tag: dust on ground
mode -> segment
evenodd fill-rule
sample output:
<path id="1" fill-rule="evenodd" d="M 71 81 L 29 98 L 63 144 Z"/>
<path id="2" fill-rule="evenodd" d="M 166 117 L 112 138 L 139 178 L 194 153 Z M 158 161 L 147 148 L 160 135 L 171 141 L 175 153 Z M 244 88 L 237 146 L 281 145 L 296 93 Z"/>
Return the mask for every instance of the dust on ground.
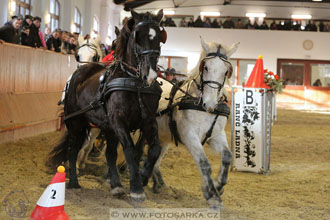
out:
<path id="1" fill-rule="evenodd" d="M 326 114 L 321 114 L 279 109 L 278 118 L 273 127 L 272 132 L 271 161 L 271 172 L 267 176 L 251 173 L 229 172 L 229 180 L 222 198 L 225 207 L 221 214 L 221 219 L 312 219 L 330 219 L 330 116 Z M 120 208 L 142 207 L 151 208 L 206 208 L 207 204 L 202 195 L 200 174 L 189 153 L 183 146 L 179 147 L 172 146 L 163 161 L 161 168 L 162 173 L 167 186 L 158 194 L 153 194 L 151 182 L 145 189 L 147 200 L 142 203 L 132 202 L 129 197 L 129 185 L 127 172 L 121 176 L 122 182 L 126 191 L 126 195 L 120 198 L 113 197 L 110 193 L 110 187 L 104 178 L 106 167 L 102 158 L 98 161 L 89 161 L 86 168 L 79 178 L 82 189 L 74 190 L 66 190 L 65 210 L 71 219 L 88 220 L 109 219 L 109 208 Z M 45 166 L 46 155 L 59 140 L 61 136 L 61 132 L 55 132 L 0 145 L 0 194 L 1 204 L 0 219 L 19 219 L 10 217 L 5 209 L 9 199 L 18 212 L 22 212 L 21 207 L 17 206 L 18 196 L 28 201 L 25 219 L 31 214 L 37 201 L 55 174 L 50 172 Z M 206 151 L 212 165 L 214 178 L 218 172 L 220 165 L 220 156 L 216 154 L 207 146 Z M 230 122 L 228 122 L 227 131 L 228 140 L 230 140 Z"/>

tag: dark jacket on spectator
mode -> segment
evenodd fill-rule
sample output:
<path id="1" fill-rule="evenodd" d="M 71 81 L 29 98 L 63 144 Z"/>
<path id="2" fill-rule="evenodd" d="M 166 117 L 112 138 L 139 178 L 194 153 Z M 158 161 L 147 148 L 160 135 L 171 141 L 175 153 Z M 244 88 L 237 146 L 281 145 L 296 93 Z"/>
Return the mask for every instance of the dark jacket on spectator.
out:
<path id="1" fill-rule="evenodd" d="M 29 37 L 26 33 L 22 32 L 21 33 L 21 44 L 26 46 L 30 46 Z"/>
<path id="2" fill-rule="evenodd" d="M 52 50 L 50 49 L 54 48 L 54 51 L 57 52 L 61 52 L 61 49 L 60 48 L 62 43 L 60 39 L 53 39 L 55 38 L 51 35 L 46 42 L 46 43 L 48 50 Z"/>
<path id="3" fill-rule="evenodd" d="M 39 28 L 33 24 L 30 27 L 29 42 L 31 47 L 36 47 L 38 48 L 42 46 L 41 40 L 39 36 Z"/>
<path id="4" fill-rule="evenodd" d="M 15 29 L 12 24 L 13 23 L 7 22 L 5 25 L 0 28 L 0 39 L 6 42 L 11 43 L 19 44 L 20 40 L 19 38 L 19 34 L 18 30 L 15 30 Z"/>
<path id="5" fill-rule="evenodd" d="M 190 27 L 194 27 L 194 21 L 192 19 L 188 21 L 187 26 Z"/>
<path id="6" fill-rule="evenodd" d="M 195 20 L 194 25 L 194 27 L 203 27 L 204 26 L 203 21 L 202 21 L 200 16 L 197 16 L 199 17 Z"/>

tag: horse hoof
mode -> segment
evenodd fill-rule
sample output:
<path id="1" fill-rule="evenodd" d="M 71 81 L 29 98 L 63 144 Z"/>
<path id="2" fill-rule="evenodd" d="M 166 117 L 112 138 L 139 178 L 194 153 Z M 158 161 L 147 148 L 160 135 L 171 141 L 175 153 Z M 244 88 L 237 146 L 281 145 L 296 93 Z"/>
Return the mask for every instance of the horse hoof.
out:
<path id="1" fill-rule="evenodd" d="M 162 191 L 160 190 L 166 185 L 164 184 L 154 184 L 153 187 L 153 193 L 158 194 Z"/>
<path id="2" fill-rule="evenodd" d="M 142 202 L 146 200 L 146 196 L 144 192 L 140 193 L 132 193 L 131 191 L 130 195 L 132 200 L 136 202 Z"/>
<path id="3" fill-rule="evenodd" d="M 124 194 L 125 194 L 125 192 L 123 188 L 124 187 L 116 187 L 112 189 L 111 190 L 111 194 L 114 196 L 120 196 Z"/>
<path id="4" fill-rule="evenodd" d="M 217 197 L 213 197 L 207 200 L 207 201 L 210 207 L 210 209 L 215 210 L 220 210 L 221 208 L 222 205 L 223 207 L 221 199 Z"/>
<path id="5" fill-rule="evenodd" d="M 82 187 L 78 184 L 80 183 L 70 183 L 69 181 L 69 184 L 67 186 L 68 189 L 79 189 Z"/>

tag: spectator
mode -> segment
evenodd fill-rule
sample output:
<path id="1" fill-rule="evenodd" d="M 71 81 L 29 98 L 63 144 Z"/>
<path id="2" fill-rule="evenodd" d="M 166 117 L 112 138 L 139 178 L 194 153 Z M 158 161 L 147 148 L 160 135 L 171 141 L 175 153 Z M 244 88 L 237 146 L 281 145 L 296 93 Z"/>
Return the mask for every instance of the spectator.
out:
<path id="1" fill-rule="evenodd" d="M 253 25 L 254 29 L 260 29 L 260 28 L 256 20 L 255 20 Z"/>
<path id="2" fill-rule="evenodd" d="M 247 24 L 245 26 L 246 29 L 254 29 L 254 26 L 252 24 L 250 19 L 249 19 Z"/>
<path id="3" fill-rule="evenodd" d="M 5 41 L 5 42 L 18 44 L 20 43 L 19 30 L 22 23 L 22 17 L 14 17 L 11 21 L 6 23 L 5 25 L 0 28 L 0 40 L 1 42 Z"/>
<path id="4" fill-rule="evenodd" d="M 206 18 L 204 23 L 203 21 L 203 27 L 210 28 L 211 26 L 210 20 L 211 19 L 207 18 Z"/>
<path id="5" fill-rule="evenodd" d="M 330 32 L 330 25 L 327 23 L 324 28 L 324 32 Z"/>
<path id="6" fill-rule="evenodd" d="M 319 30 L 320 32 L 324 32 L 325 25 L 324 24 L 322 20 L 319 25 Z"/>
<path id="7" fill-rule="evenodd" d="M 38 48 L 42 46 L 41 37 L 40 39 L 39 31 L 41 20 L 41 18 L 36 16 L 36 17 L 33 18 L 33 21 L 30 27 L 29 42 L 30 45 L 29 46 Z"/>
<path id="8" fill-rule="evenodd" d="M 297 21 L 293 23 L 293 28 L 292 26 L 293 30 L 298 31 L 302 30 L 301 29 L 301 21 Z"/>
<path id="9" fill-rule="evenodd" d="M 317 31 L 317 27 L 314 21 L 312 21 L 311 26 L 311 31 L 317 32 L 315 31 Z"/>
<path id="10" fill-rule="evenodd" d="M 264 30 L 269 30 L 269 28 L 266 22 L 267 21 L 263 21 L 262 25 L 258 28 Z"/>
<path id="11" fill-rule="evenodd" d="M 220 26 L 218 21 L 215 17 L 212 23 L 211 22 L 211 27 L 214 28 L 220 28 Z"/>
<path id="12" fill-rule="evenodd" d="M 187 27 L 187 24 L 185 18 L 182 18 L 179 25 L 181 27 Z"/>
<path id="13" fill-rule="evenodd" d="M 51 35 L 51 31 L 50 27 L 46 27 L 44 31 L 44 38 L 46 42 Z"/>
<path id="14" fill-rule="evenodd" d="M 100 48 L 102 52 L 102 57 L 104 57 L 108 55 L 109 53 L 106 47 L 102 42 L 100 45 Z"/>
<path id="15" fill-rule="evenodd" d="M 189 27 L 194 27 L 194 23 L 193 18 L 190 18 L 187 25 Z"/>
<path id="16" fill-rule="evenodd" d="M 75 54 L 77 49 L 77 41 L 75 39 L 74 35 L 71 34 L 70 36 L 69 43 L 69 54 Z"/>
<path id="17" fill-rule="evenodd" d="M 292 24 L 291 20 L 287 19 L 287 21 L 286 19 L 283 27 L 283 30 L 292 30 Z"/>
<path id="18" fill-rule="evenodd" d="M 23 25 L 22 23 L 21 30 L 23 26 L 29 26 L 30 27 L 31 26 L 33 22 L 32 21 L 33 17 L 30 15 L 26 15 L 23 21 Z"/>
<path id="19" fill-rule="evenodd" d="M 321 88 L 322 85 L 321 81 L 319 80 L 321 79 L 317 79 L 313 84 L 313 86 L 320 86 Z"/>
<path id="20" fill-rule="evenodd" d="M 274 19 L 270 26 L 270 30 L 277 30 L 277 25 Z"/>
<path id="21" fill-rule="evenodd" d="M 78 40 L 80 33 L 78 32 L 74 32 L 73 35 L 76 41 L 78 41 Z"/>
<path id="22" fill-rule="evenodd" d="M 174 19 L 173 21 L 171 17 L 170 19 L 170 25 L 168 26 L 172 27 L 176 27 L 176 25 L 174 21 Z"/>
<path id="23" fill-rule="evenodd" d="M 26 25 L 22 27 L 21 34 L 21 44 L 25 46 L 30 46 L 29 42 L 29 38 L 30 28 L 28 25 Z"/>
<path id="24" fill-rule="evenodd" d="M 199 17 L 195 20 L 194 25 L 194 27 L 203 27 L 203 25 L 204 27 L 203 22 L 200 16 L 197 16 Z"/>
<path id="25" fill-rule="evenodd" d="M 60 50 L 61 45 L 60 34 L 60 30 L 58 29 L 56 29 L 48 39 L 46 43 L 47 45 L 48 50 L 51 50 L 57 52 L 61 52 L 61 48 Z"/>
<path id="26" fill-rule="evenodd" d="M 284 30 L 284 21 L 279 21 L 278 26 L 277 24 L 277 29 L 280 30 Z"/>
<path id="27" fill-rule="evenodd" d="M 242 19 L 238 19 L 238 20 L 235 26 L 236 29 L 244 29 L 245 27 L 242 21 L 240 20 Z"/>
<path id="28" fill-rule="evenodd" d="M 234 22 L 231 20 L 231 17 L 227 17 L 226 21 L 223 23 L 223 28 L 235 28 Z"/>
<path id="29" fill-rule="evenodd" d="M 73 52 L 70 49 L 70 33 L 66 31 L 65 30 L 62 34 L 62 38 L 61 41 L 62 39 L 61 49 L 61 53 L 66 54 L 70 54 Z"/>

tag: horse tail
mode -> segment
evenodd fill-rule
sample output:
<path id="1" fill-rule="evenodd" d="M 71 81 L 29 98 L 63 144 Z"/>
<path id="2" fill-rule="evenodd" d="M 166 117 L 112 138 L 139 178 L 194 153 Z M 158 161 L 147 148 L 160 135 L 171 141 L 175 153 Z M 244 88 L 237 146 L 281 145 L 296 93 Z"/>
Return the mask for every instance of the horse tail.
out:
<path id="1" fill-rule="evenodd" d="M 63 165 L 68 159 L 68 154 L 69 142 L 68 133 L 66 133 L 63 137 L 59 144 L 55 147 L 53 149 L 48 155 L 48 158 L 46 164 L 48 167 L 53 168 L 58 167 L 56 166 Z"/>

